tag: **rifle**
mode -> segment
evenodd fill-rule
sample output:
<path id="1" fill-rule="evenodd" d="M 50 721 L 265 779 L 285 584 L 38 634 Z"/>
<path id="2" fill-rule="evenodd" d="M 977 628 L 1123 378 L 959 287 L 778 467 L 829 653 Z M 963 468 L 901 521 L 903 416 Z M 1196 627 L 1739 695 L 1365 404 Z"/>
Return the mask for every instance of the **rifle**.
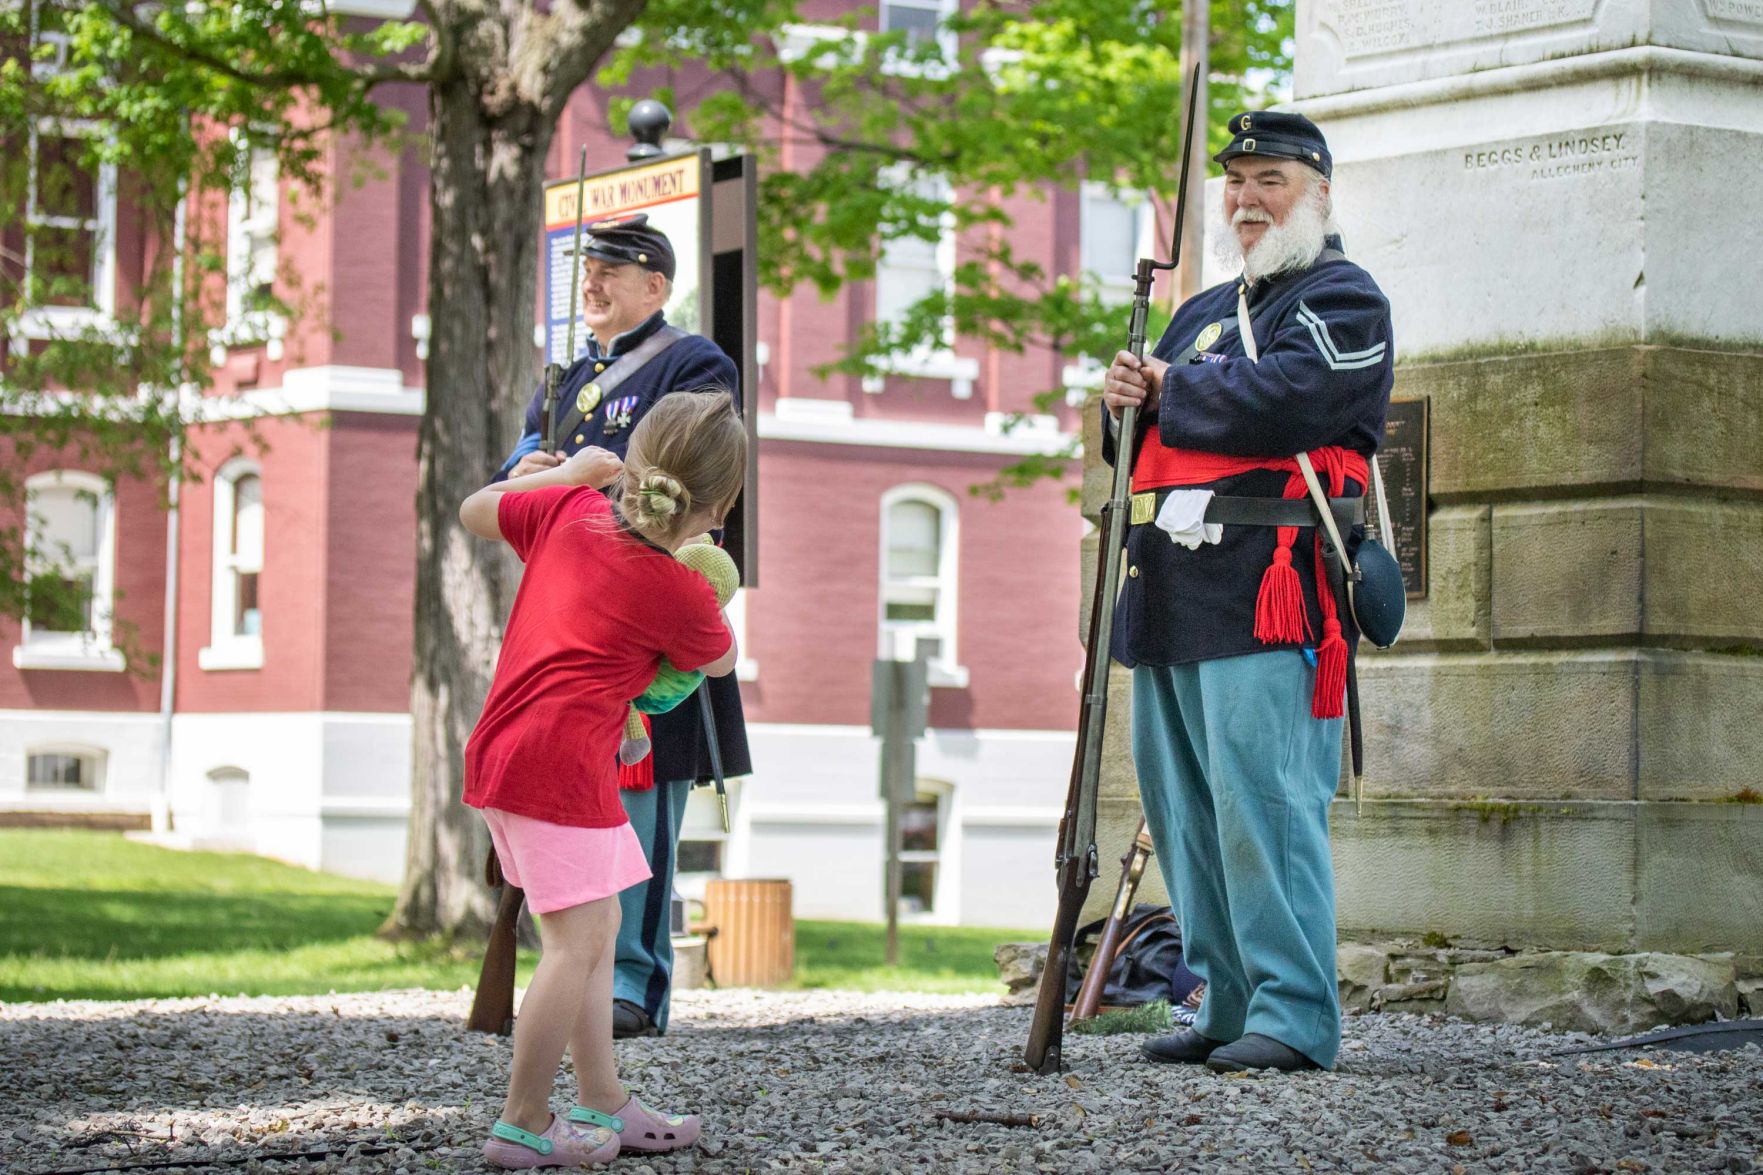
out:
<path id="1" fill-rule="evenodd" d="M 583 200 L 587 159 L 587 147 L 583 146 L 580 156 L 576 194 L 577 215 L 572 248 L 572 266 L 571 299 L 565 363 L 553 361 L 547 364 L 544 375 L 545 387 L 542 410 L 544 423 L 541 446 L 543 453 L 554 454 L 557 449 L 556 424 L 556 409 L 562 377 L 567 365 L 575 362 L 575 342 L 578 311 L 580 262 L 580 245 L 583 222 Z"/>
<path id="2" fill-rule="evenodd" d="M 1069 1015 L 1072 1023 L 1090 1019 L 1097 1014 L 1114 959 L 1120 950 L 1123 925 L 1131 909 L 1146 864 L 1153 853 L 1153 847 L 1145 821 L 1141 818 L 1132 845 L 1121 859 L 1122 873 L 1114 904 L 1103 926 L 1092 958 Z"/>
<path id="3" fill-rule="evenodd" d="M 506 883 L 492 845 L 485 864 L 486 884 L 502 891 L 488 940 L 473 1005 L 465 1024 L 468 1030 L 510 1035 L 514 1023 L 513 996 L 517 947 L 516 925 L 524 899 L 524 889 Z M 542 451 L 551 455 L 557 451 L 556 410 L 562 377 L 568 363 L 574 363 L 579 302 L 580 246 L 584 215 L 583 199 L 588 152 L 584 145 L 580 155 L 576 193 L 577 217 L 573 238 L 571 296 L 565 363 L 549 362 L 544 371 Z"/>
<path id="4" fill-rule="evenodd" d="M 1077 732 L 1077 747 L 1060 825 L 1055 865 L 1060 896 L 1025 1053 L 1026 1064 L 1040 1075 L 1061 1070 L 1065 977 L 1078 919 L 1098 870 L 1095 837 L 1097 796 L 1107 700 L 1111 631 L 1126 533 L 1132 449 L 1138 423 L 1136 405 L 1122 409 L 1110 498 L 1102 508 L 1098 564 L 1087 636 L 1083 694 Z M 1190 83 L 1171 257 L 1167 263 L 1141 257 L 1135 270 L 1135 292 L 1129 329 L 1129 348 L 1137 359 L 1143 357 L 1151 291 L 1156 270 L 1172 270 L 1179 264 L 1199 78 L 1197 65 Z"/>
<path id="5" fill-rule="evenodd" d="M 485 862 L 486 881 L 492 888 L 501 887 L 501 893 L 494 922 L 491 929 L 472 1006 L 466 1022 L 467 1030 L 505 1035 L 512 1034 L 514 1017 L 513 997 L 517 948 L 516 924 L 524 899 L 524 889 L 507 883 L 501 872 L 493 846 Z"/>

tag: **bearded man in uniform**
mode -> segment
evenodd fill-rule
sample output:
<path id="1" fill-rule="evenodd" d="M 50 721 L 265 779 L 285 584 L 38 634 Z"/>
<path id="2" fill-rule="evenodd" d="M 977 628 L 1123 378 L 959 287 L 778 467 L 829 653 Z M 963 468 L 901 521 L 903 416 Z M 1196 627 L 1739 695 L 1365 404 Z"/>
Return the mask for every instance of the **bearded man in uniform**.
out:
<path id="1" fill-rule="evenodd" d="M 1145 816 L 1183 932 L 1185 961 L 1208 985 L 1195 1025 L 1146 1043 L 1142 1052 L 1154 1062 L 1204 1064 L 1215 1070 L 1331 1068 L 1339 1046 L 1334 897 L 1327 814 L 1340 777 L 1343 704 L 1349 658 L 1358 636 L 1347 602 L 1333 591 L 1299 454 L 1307 455 L 1352 553 L 1363 533 L 1363 499 L 1392 387 L 1393 346 L 1388 302 L 1366 272 L 1346 259 L 1331 222 L 1331 156 L 1321 130 L 1301 115 L 1252 111 L 1231 119 L 1232 140 L 1214 159 L 1226 169 L 1218 243 L 1241 275 L 1181 305 L 1151 357 L 1119 353 L 1104 379 L 1105 459 L 1132 461 L 1133 514 L 1127 540 L 1127 572 L 1111 646 L 1133 675 L 1132 740 Z M 1139 405 L 1138 436 L 1118 437 L 1118 418 L 1126 404 Z"/>

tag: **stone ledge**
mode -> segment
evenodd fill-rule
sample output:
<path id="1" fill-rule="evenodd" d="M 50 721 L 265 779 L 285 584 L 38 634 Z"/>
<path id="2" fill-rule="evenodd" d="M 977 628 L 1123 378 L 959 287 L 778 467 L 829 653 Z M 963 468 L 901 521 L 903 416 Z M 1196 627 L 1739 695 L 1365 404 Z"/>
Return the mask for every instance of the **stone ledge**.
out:
<path id="1" fill-rule="evenodd" d="M 1444 1013 L 1471 1021 L 1508 1023 L 1553 1030 L 1619 1037 L 1656 1028 L 1746 1015 L 1763 1016 L 1763 959 L 1726 953 L 1710 955 L 1493 950 L 1456 946 L 1446 941 L 1393 940 L 1373 943 L 1342 941 L 1337 950 L 1337 978 L 1342 1007 L 1345 1012 Z M 1033 1003 L 1046 955 L 1046 942 L 1000 944 L 993 953 L 1010 1003 Z"/>

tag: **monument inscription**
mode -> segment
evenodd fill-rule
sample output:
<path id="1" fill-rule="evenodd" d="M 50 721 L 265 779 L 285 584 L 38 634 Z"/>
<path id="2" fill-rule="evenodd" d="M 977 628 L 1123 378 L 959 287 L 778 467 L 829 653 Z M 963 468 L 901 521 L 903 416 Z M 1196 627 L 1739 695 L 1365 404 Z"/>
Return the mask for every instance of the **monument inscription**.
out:
<path id="1" fill-rule="evenodd" d="M 1427 532 L 1429 399 L 1423 398 L 1392 399 L 1386 417 L 1383 443 L 1378 455 L 1390 509 L 1390 519 L 1380 519 L 1380 532 L 1390 545 L 1401 568 L 1408 599 L 1424 598 L 1427 593 Z"/>
<path id="2" fill-rule="evenodd" d="M 1465 172 L 1498 172 L 1529 180 L 1548 180 L 1638 168 L 1640 160 L 1639 137 L 1631 130 L 1593 130 L 1584 132 L 1468 147 L 1461 152 L 1462 168 Z"/>
<path id="3" fill-rule="evenodd" d="M 1352 59 L 1412 49 L 1433 50 L 1476 40 L 1586 23 L 1596 14 L 1597 0 L 1424 0 L 1321 0 L 1316 23 L 1338 36 L 1345 58 Z M 1725 3 L 1756 4 L 1763 0 L 1720 0 Z"/>
<path id="4" fill-rule="evenodd" d="M 1722 20 L 1763 25 L 1763 0 L 1706 0 L 1707 11 L 1710 18 L 1717 20 Z"/>

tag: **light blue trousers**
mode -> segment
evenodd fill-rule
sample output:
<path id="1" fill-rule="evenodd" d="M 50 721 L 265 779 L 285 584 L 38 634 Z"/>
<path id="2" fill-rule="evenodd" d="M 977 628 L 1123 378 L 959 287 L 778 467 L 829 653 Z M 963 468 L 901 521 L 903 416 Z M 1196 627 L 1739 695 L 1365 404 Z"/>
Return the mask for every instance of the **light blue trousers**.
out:
<path id="1" fill-rule="evenodd" d="M 658 782 L 649 790 L 621 790 L 620 795 L 629 819 L 645 851 L 653 875 L 647 883 L 630 887 L 620 893 L 621 920 L 616 946 L 614 998 L 627 1000 L 644 1008 L 657 1027 L 665 1031 L 669 1012 L 673 958 L 670 930 L 670 913 L 678 845 L 691 780 Z"/>
<path id="2" fill-rule="evenodd" d="M 1276 650 L 1179 666 L 1136 668 L 1133 677 L 1133 748 L 1146 821 L 1182 929 L 1185 962 L 1208 985 L 1195 1030 L 1209 1039 L 1228 1042 L 1252 1032 L 1278 1040 L 1325 1068 L 1333 1068 L 1340 1040 L 1333 875 L 1328 836 L 1328 809 L 1339 779 L 1343 720 L 1318 720 L 1310 714 L 1315 671 L 1298 650 Z"/>

